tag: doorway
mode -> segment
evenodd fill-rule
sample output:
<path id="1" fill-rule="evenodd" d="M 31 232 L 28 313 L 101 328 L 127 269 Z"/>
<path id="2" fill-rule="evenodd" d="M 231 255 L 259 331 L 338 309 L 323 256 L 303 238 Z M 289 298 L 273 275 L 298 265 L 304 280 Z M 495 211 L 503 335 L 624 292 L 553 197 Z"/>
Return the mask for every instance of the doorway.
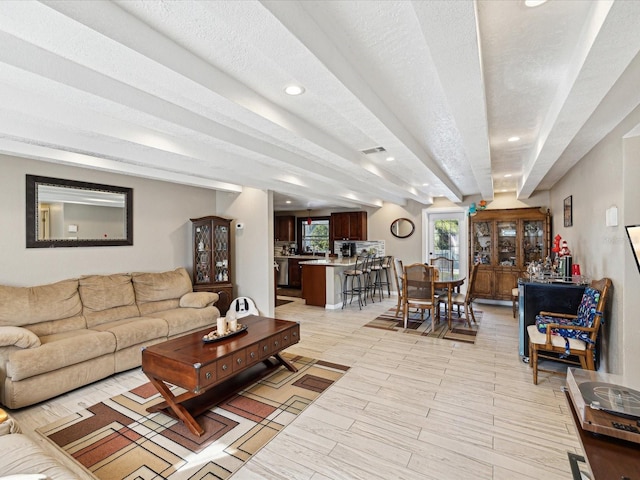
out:
<path id="1" fill-rule="evenodd" d="M 426 239 L 423 256 L 425 263 L 429 263 L 431 258 L 441 256 L 454 260 L 454 273 L 458 273 L 467 276 L 467 233 L 466 212 L 458 208 L 454 209 L 433 209 L 425 210 L 425 220 L 424 225 L 428 226 L 424 238 Z"/>

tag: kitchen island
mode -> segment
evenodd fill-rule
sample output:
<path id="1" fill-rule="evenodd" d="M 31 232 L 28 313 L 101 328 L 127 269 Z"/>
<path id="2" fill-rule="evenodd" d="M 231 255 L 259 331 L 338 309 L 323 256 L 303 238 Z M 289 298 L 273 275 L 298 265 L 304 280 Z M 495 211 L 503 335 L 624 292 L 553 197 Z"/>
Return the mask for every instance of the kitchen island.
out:
<path id="1" fill-rule="evenodd" d="M 344 275 L 344 271 L 356 265 L 356 257 L 350 257 L 348 258 L 328 258 L 303 261 L 299 262 L 302 269 L 302 296 L 305 300 L 307 305 L 322 306 L 327 309 L 338 309 L 342 307 L 342 286 Z"/>

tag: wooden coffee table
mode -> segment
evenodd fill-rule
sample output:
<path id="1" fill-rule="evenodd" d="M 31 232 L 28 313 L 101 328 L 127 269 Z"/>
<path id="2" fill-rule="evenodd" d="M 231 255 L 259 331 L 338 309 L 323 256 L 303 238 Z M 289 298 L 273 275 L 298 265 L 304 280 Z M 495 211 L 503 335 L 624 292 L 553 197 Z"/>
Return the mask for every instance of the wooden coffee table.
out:
<path id="1" fill-rule="evenodd" d="M 289 321 L 257 316 L 248 316 L 237 321 L 247 327 L 247 331 L 210 343 L 204 343 L 203 336 L 213 330 L 213 327 L 147 347 L 142 352 L 142 370 L 166 401 L 148 408 L 149 412 L 161 411 L 184 422 L 195 435 L 201 436 L 204 431 L 194 418 L 242 387 L 282 365 L 292 372 L 298 371 L 290 362 L 280 356 L 281 351 L 299 341 L 300 331 L 298 323 Z M 176 396 L 172 393 L 169 384 L 181 387 L 187 391 Z"/>

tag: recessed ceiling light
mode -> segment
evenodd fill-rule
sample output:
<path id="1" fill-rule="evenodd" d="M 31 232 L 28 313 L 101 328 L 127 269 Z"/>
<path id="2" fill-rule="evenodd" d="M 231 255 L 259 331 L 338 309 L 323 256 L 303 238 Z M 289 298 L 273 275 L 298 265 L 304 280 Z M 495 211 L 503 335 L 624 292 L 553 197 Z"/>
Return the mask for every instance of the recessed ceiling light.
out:
<path id="1" fill-rule="evenodd" d="M 390 162 L 395 160 L 395 158 L 391 156 L 390 156 L 386 158 L 386 161 Z"/>
<path id="2" fill-rule="evenodd" d="M 520 137 L 517 136 L 513 136 L 508 138 L 508 142 L 515 142 L 520 140 Z"/>
<path id="3" fill-rule="evenodd" d="M 293 96 L 304 94 L 305 90 L 302 86 L 296 85 L 290 85 L 284 88 L 284 90 L 286 94 Z"/>
<path id="4" fill-rule="evenodd" d="M 421 185 L 425 186 L 429 186 L 429 183 L 424 183 Z"/>
<path id="5" fill-rule="evenodd" d="M 547 0 L 525 0 L 524 5 L 531 8 L 539 6 L 547 2 Z"/>
<path id="6" fill-rule="evenodd" d="M 293 202 L 290 200 L 286 200 L 285 204 L 286 202 L 286 204 L 290 204 Z"/>
<path id="7" fill-rule="evenodd" d="M 506 174 L 505 173 L 504 178 L 508 178 L 512 176 L 512 174 Z"/>

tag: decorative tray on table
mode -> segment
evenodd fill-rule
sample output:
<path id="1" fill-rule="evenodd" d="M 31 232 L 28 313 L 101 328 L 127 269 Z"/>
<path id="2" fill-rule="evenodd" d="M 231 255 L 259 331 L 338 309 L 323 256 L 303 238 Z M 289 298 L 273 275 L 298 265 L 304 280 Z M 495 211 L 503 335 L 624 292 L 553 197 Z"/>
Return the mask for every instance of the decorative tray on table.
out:
<path id="1" fill-rule="evenodd" d="M 241 333 L 247 330 L 248 326 L 244 324 L 238 324 L 236 331 L 225 333 L 227 334 L 219 335 L 217 333 L 217 329 L 212 331 L 207 334 L 203 336 L 203 341 L 206 343 L 211 343 L 219 341 Z"/>

